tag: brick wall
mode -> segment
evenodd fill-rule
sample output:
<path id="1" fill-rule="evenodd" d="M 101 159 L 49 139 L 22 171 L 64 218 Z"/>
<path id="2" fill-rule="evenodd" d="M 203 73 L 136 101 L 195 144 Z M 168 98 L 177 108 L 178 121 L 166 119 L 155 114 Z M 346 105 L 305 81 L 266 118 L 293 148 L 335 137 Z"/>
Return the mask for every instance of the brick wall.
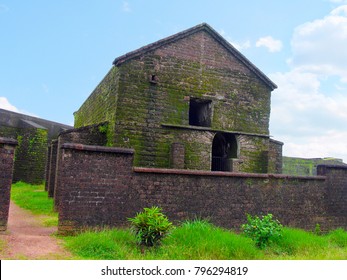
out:
<path id="1" fill-rule="evenodd" d="M 346 193 L 346 170 L 334 171 L 334 168 L 325 169 L 324 176 L 305 177 L 268 174 L 213 172 L 171 169 L 133 168 L 133 150 L 72 144 L 62 144 L 57 186 L 59 219 L 59 231 L 65 233 L 86 227 L 105 226 L 127 226 L 127 218 L 132 217 L 144 207 L 149 207 L 154 205 L 162 207 L 164 212 L 174 221 L 192 219 L 196 217 L 207 218 L 216 225 L 237 229 L 245 221 L 246 213 L 259 214 L 273 213 L 283 224 L 312 230 L 318 222 L 324 230 L 336 227 L 346 227 L 346 213 L 345 209 Z"/>
<path id="2" fill-rule="evenodd" d="M 131 186 L 131 182 L 133 150 L 127 149 L 105 147 L 87 146 L 79 144 L 63 144 L 60 155 L 59 166 L 59 174 L 57 180 L 55 196 L 56 206 L 59 212 L 59 231 L 64 232 L 87 226 L 114 225 L 121 225 L 120 217 L 127 217 L 132 214 L 132 204 L 136 205 L 135 201 L 136 197 L 132 197 Z"/>
<path id="3" fill-rule="evenodd" d="M 0 110 L 0 137 L 12 138 L 18 140 L 18 144 L 16 151 L 14 170 L 13 181 L 23 181 L 34 184 L 41 184 L 46 179 L 45 176 L 47 153 L 47 145 L 62 131 L 73 127 L 41 119 L 1 109 Z"/>
<path id="4" fill-rule="evenodd" d="M 13 170 L 14 157 L 15 147 L 17 145 L 17 141 L 12 139 L 0 137 L 0 231 L 6 230 L 7 226 L 8 214 L 9 210 L 10 198 L 10 191 L 12 182 Z"/>
<path id="5" fill-rule="evenodd" d="M 269 173 L 273 173 L 282 174 L 283 159 L 282 154 L 283 142 L 278 141 L 271 139 L 270 138 L 269 145 L 269 166 L 268 171 Z"/>
<path id="6" fill-rule="evenodd" d="M 107 141 L 107 131 L 105 128 L 109 124 L 105 122 L 103 123 L 97 124 L 83 127 L 75 129 L 67 130 L 59 134 L 58 140 L 54 140 L 50 143 L 48 160 L 46 166 L 46 176 L 47 180 L 45 188 L 47 189 L 49 197 L 54 197 L 55 195 L 56 175 L 57 171 L 60 148 L 61 144 L 68 142 L 72 142 L 84 144 L 89 145 L 106 145 Z M 56 204 L 58 202 L 55 200 Z"/>
<path id="7" fill-rule="evenodd" d="M 326 197 L 327 201 L 327 212 L 331 217 L 331 223 L 335 223 L 336 228 L 341 225 L 341 221 L 345 228 L 347 225 L 347 166 L 335 165 L 317 165 L 317 175 L 323 175 L 327 177 L 327 193 Z"/>

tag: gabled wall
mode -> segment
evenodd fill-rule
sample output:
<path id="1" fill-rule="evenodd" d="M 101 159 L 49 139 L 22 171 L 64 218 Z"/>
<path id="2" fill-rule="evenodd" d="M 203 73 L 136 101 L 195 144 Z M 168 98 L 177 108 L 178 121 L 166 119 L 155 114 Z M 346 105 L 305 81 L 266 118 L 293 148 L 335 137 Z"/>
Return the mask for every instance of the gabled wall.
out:
<path id="1" fill-rule="evenodd" d="M 171 168 L 170 151 L 173 143 L 181 143 L 185 146 L 184 157 L 184 168 L 211 170 L 211 153 L 213 137 L 219 131 L 235 133 L 240 139 L 240 155 L 242 164 L 238 167 L 240 171 L 251 172 L 267 172 L 269 145 L 270 94 L 272 89 L 206 31 L 203 30 L 159 47 L 113 67 L 109 73 L 82 106 L 75 114 L 75 126 L 78 127 L 108 121 L 108 145 L 135 149 L 134 165 L 139 166 Z M 211 126 L 206 128 L 189 126 L 189 107 L 191 97 L 211 101 Z"/>

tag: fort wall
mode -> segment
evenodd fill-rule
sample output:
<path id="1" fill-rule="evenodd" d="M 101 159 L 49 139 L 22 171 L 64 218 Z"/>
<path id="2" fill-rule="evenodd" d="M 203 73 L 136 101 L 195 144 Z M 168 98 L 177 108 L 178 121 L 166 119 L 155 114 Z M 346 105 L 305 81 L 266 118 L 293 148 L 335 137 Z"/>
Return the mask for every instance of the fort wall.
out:
<path id="1" fill-rule="evenodd" d="M 10 199 L 10 192 L 12 181 L 14 160 L 15 148 L 18 144 L 16 140 L 0 137 L 0 231 L 5 231 L 7 228 L 7 224 L 9 211 Z"/>
<path id="2" fill-rule="evenodd" d="M 201 218 L 208 219 L 214 224 L 228 228 L 239 229 L 240 225 L 246 221 L 246 214 L 259 214 L 273 213 L 284 225 L 311 230 L 319 223 L 323 230 L 339 227 L 346 227 L 347 169 L 340 166 L 323 166 L 319 168 L 320 176 L 305 177 L 270 174 L 215 172 L 191 170 L 146 168 L 133 167 L 134 150 L 128 149 L 66 143 L 61 145 L 56 189 L 57 209 L 59 213 L 59 232 L 68 233 L 88 227 L 100 227 L 127 226 L 127 217 L 132 217 L 145 207 L 160 206 L 172 221 L 178 222 L 187 219 Z"/>

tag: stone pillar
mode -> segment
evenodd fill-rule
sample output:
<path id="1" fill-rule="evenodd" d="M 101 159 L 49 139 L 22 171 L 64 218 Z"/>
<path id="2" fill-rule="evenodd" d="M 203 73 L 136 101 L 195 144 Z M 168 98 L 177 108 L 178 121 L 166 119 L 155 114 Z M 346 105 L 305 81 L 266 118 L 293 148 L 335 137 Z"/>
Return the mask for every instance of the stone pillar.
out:
<path id="1" fill-rule="evenodd" d="M 17 145 L 17 141 L 9 138 L 4 138 L 0 137 L 0 231 L 5 231 L 7 228 L 7 224 L 9 211 L 10 199 L 10 193 L 13 175 L 14 156 L 16 144 Z"/>
<path id="2" fill-rule="evenodd" d="M 175 169 L 184 169 L 185 161 L 184 162 L 185 156 L 185 149 L 184 144 L 180 143 L 172 143 L 171 148 L 171 157 L 170 162 L 171 160 L 171 167 Z"/>
<path id="3" fill-rule="evenodd" d="M 55 179 L 57 163 L 58 142 L 58 141 L 59 140 L 53 140 L 51 144 L 50 151 L 50 155 L 49 157 L 50 161 L 49 168 L 48 173 L 49 171 L 48 178 L 47 189 L 49 198 L 50 197 L 54 197 Z"/>

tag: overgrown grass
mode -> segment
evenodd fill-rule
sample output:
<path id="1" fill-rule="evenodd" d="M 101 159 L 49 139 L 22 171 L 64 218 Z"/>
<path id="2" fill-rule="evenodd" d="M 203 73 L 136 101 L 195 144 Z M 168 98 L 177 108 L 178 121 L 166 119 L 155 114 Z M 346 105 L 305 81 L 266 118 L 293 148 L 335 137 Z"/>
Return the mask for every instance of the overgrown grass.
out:
<path id="1" fill-rule="evenodd" d="M 259 249 L 251 239 L 241 234 L 237 234 L 231 231 L 219 228 L 212 225 L 205 221 L 190 221 L 184 223 L 173 230 L 170 236 L 164 239 L 161 246 L 150 248 L 140 247 L 137 245 L 135 237 L 131 234 L 130 230 L 119 229 L 105 230 L 98 232 L 86 232 L 73 237 L 63 237 L 67 247 L 73 253 L 83 259 L 141 259 L 199 260 L 220 259 L 232 260 L 246 259 L 250 260 L 257 259 L 298 259 L 302 260 L 309 259 L 347 259 L 347 232 L 343 230 L 336 230 L 324 236 L 320 236 L 298 229 L 284 228 L 283 237 L 280 241 L 269 246 L 264 250 Z"/>
<path id="2" fill-rule="evenodd" d="M 303 259 L 318 260 L 330 259 L 337 260 L 347 260 L 347 232 L 342 229 L 335 230 L 325 235 L 317 235 L 313 233 L 298 229 L 288 228 L 283 228 L 283 238 L 279 239 L 276 243 L 271 245 L 267 252 L 268 259 L 295 259 L 299 260 Z"/>
<path id="3" fill-rule="evenodd" d="M 43 185 L 32 185 L 22 182 L 18 182 L 13 184 L 11 190 L 11 199 L 20 207 L 27 210 L 30 210 L 33 214 L 40 215 L 42 222 L 45 226 L 56 226 L 58 222 L 58 214 L 53 211 L 53 199 L 49 198 L 48 197 Z"/>
<path id="4" fill-rule="evenodd" d="M 133 234 L 130 230 L 119 229 L 105 230 L 97 232 L 93 231 L 82 233 L 77 236 L 69 237 L 62 237 L 65 241 L 66 247 L 74 254 L 85 259 L 150 259 L 166 259 L 173 260 L 182 259 L 186 260 L 195 259 L 263 259 L 263 253 L 255 247 L 250 239 L 236 234 L 224 229 L 218 228 L 204 221 L 196 221 L 192 222 L 186 222 L 173 230 L 171 235 L 164 239 L 161 245 L 148 248 L 139 246 Z"/>

